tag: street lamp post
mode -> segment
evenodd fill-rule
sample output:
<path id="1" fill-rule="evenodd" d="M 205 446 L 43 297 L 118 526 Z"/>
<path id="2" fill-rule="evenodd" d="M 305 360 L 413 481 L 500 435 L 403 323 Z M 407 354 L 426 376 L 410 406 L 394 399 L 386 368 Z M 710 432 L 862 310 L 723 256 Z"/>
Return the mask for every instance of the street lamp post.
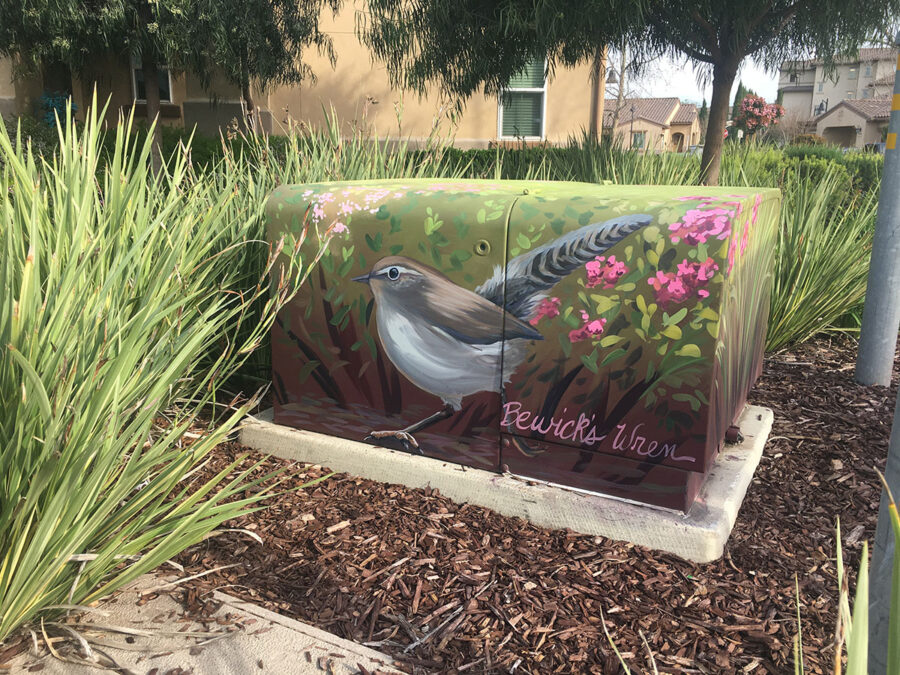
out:
<path id="1" fill-rule="evenodd" d="M 633 130 L 634 120 L 635 108 L 633 104 L 630 107 L 631 116 L 630 131 L 630 146 L 633 150 L 634 140 L 634 134 Z"/>

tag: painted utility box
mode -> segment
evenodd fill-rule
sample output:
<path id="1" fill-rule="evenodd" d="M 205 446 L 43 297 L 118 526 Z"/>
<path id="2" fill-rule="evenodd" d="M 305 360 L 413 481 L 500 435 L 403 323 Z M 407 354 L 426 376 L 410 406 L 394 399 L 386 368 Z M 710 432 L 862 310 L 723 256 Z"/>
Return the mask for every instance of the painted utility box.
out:
<path id="1" fill-rule="evenodd" d="M 281 313 L 272 335 L 276 423 L 447 460 L 685 511 L 689 508 L 761 370 L 780 195 L 775 189 L 620 186 L 543 182 L 398 180 L 282 186 L 267 204 L 270 239 L 297 237 L 306 226 L 330 238 L 324 255 L 299 296 Z"/>

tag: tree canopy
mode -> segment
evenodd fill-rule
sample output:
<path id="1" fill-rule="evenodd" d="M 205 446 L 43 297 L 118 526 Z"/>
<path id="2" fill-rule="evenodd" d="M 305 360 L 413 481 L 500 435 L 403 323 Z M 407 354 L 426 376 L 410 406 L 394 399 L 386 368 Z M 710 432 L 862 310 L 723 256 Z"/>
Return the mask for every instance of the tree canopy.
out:
<path id="1" fill-rule="evenodd" d="M 850 54 L 900 12 L 900 0 L 745 0 L 736 3 L 719 0 L 641 0 L 635 3 L 612 0 L 461 0 L 451 3 L 440 0 L 369 0 L 369 14 L 361 20 L 359 30 L 377 57 L 386 63 L 395 83 L 423 91 L 427 85 L 436 86 L 447 95 L 463 99 L 482 89 L 487 94 L 499 94 L 510 80 L 534 56 L 547 55 L 549 72 L 558 64 L 569 65 L 592 58 L 604 46 L 626 40 L 644 62 L 664 55 L 689 58 L 713 84 L 702 164 L 704 181 L 716 184 L 732 86 L 744 59 L 751 57 L 773 70 L 785 59 L 818 56 L 828 63 L 840 54 Z"/>
<path id="2" fill-rule="evenodd" d="M 319 21 L 323 8 L 328 6 L 334 14 L 340 9 L 341 0 L 173 0 L 164 0 L 173 16 L 179 17 L 177 29 L 173 30 L 172 63 L 197 74 L 207 85 L 218 73 L 240 89 L 251 125 L 253 124 L 255 106 L 251 92 L 251 82 L 265 89 L 271 85 L 296 83 L 315 76 L 302 59 L 304 49 L 314 47 L 334 61 L 331 38 L 320 30 Z"/>

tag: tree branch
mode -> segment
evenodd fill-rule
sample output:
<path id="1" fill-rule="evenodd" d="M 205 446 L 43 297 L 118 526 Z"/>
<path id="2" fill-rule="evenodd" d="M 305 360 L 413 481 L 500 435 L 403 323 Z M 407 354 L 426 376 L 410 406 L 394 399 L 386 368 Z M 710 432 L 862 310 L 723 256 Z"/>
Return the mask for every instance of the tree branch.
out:
<path id="1" fill-rule="evenodd" d="M 717 61 L 721 59 L 718 30 L 712 23 L 702 17 L 696 8 L 692 8 L 690 13 L 692 19 L 708 34 L 709 42 L 705 45 L 713 58 Z"/>

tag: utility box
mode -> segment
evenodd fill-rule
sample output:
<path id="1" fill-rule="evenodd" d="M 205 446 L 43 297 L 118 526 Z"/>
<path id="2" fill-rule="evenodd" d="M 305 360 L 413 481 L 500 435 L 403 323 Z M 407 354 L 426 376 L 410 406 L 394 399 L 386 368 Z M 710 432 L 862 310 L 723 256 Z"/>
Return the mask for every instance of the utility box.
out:
<path id="1" fill-rule="evenodd" d="M 280 315 L 272 334 L 275 423 L 687 512 L 762 367 L 780 195 L 776 189 L 622 186 L 543 182 L 406 180 L 282 186 L 268 199 L 267 212 L 271 241 L 287 237 L 285 252 L 306 231 L 301 255 L 311 261 L 324 240 L 325 250 L 297 298 Z"/>

